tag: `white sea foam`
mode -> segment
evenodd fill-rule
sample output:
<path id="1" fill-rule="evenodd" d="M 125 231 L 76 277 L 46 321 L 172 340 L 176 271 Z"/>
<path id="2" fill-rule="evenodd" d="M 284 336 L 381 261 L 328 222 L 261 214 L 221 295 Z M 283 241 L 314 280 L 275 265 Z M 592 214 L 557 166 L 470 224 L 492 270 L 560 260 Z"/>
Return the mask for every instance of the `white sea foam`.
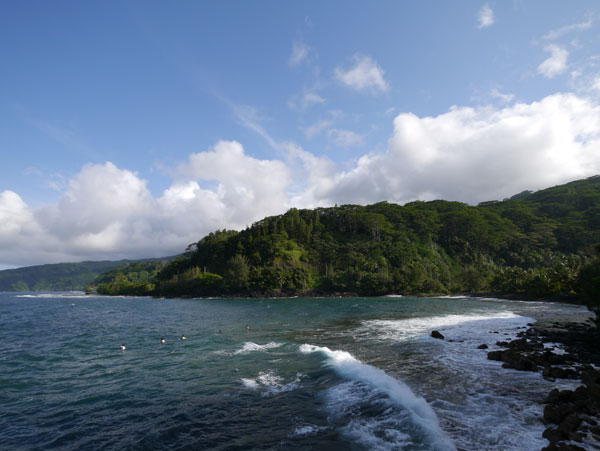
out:
<path id="1" fill-rule="evenodd" d="M 260 345 L 253 342 L 245 342 L 242 348 L 234 352 L 233 355 L 246 354 L 252 352 L 260 351 L 264 351 L 282 346 L 282 343 L 270 342 L 263 345 Z"/>
<path id="2" fill-rule="evenodd" d="M 521 450 L 526 442 L 531 449 L 539 449 L 547 445 L 547 441 L 541 437 L 544 427 L 539 421 L 542 409 L 537 400 L 542 399 L 555 385 L 541 378 L 539 374 L 502 369 L 499 362 L 487 360 L 487 351 L 476 349 L 481 344 L 487 344 L 491 350 L 497 348 L 496 342 L 515 338 L 532 319 L 506 311 L 488 313 L 479 311 L 471 315 L 456 315 L 398 320 L 368 321 L 362 323 L 358 332 L 362 338 L 393 341 L 402 347 L 410 344 L 412 362 L 419 367 L 431 369 L 431 377 L 427 377 L 427 370 L 422 372 L 422 381 L 413 382 L 415 386 L 427 393 L 444 429 L 453 439 L 458 449 L 492 449 Z M 432 329 L 438 329 L 445 335 L 446 340 L 436 340 L 428 337 Z M 574 388 L 566 384 L 564 388 Z"/>
<path id="3" fill-rule="evenodd" d="M 82 292 L 70 292 L 66 293 L 49 293 L 27 294 L 17 295 L 14 297 L 21 298 L 32 298 L 45 299 L 68 298 L 89 298 L 90 296 Z"/>
<path id="4" fill-rule="evenodd" d="M 292 437 L 301 437 L 315 435 L 321 431 L 329 429 L 329 428 L 325 426 L 309 425 L 302 426 L 296 427 L 294 431 L 289 435 Z"/>
<path id="5" fill-rule="evenodd" d="M 363 446 L 367 449 L 377 451 L 383 451 L 404 449 L 414 444 L 409 434 L 404 433 L 398 430 L 399 424 L 394 418 L 386 418 L 358 419 L 351 420 L 349 424 L 342 429 L 343 434 L 353 441 Z M 447 449 L 436 446 L 434 449 Z"/>
<path id="6" fill-rule="evenodd" d="M 518 324 L 525 323 L 531 319 L 524 318 L 509 311 L 487 314 L 457 315 L 449 315 L 443 316 L 410 318 L 399 320 L 371 320 L 363 322 L 362 327 L 358 332 L 361 333 L 371 333 L 375 332 L 377 337 L 381 339 L 390 339 L 396 341 L 400 341 L 428 334 L 433 329 L 442 329 L 446 327 L 460 326 L 469 323 L 474 327 L 476 322 L 492 327 L 492 323 L 498 320 L 517 320 Z"/>
<path id="7" fill-rule="evenodd" d="M 241 378 L 243 385 L 248 388 L 253 390 L 260 389 L 264 390 L 262 394 L 264 396 L 272 395 L 294 390 L 300 387 L 300 381 L 305 375 L 301 373 L 297 373 L 294 380 L 288 383 L 284 383 L 284 378 L 278 375 L 273 371 L 269 370 L 269 371 L 260 372 L 256 378 Z"/>
<path id="8" fill-rule="evenodd" d="M 550 350 L 551 351 L 555 354 L 559 355 L 563 355 L 567 354 L 567 352 L 563 347 L 562 345 L 558 343 L 546 342 L 544 344 L 543 342 L 544 349 Z"/>
<path id="9" fill-rule="evenodd" d="M 452 450 L 456 448 L 440 427 L 437 416 L 429 404 L 422 398 L 415 395 L 406 384 L 389 375 L 382 370 L 367 364 L 363 364 L 348 352 L 336 350 L 333 351 L 326 347 L 321 347 L 308 344 L 304 344 L 300 346 L 301 353 L 322 353 L 327 359 L 326 363 L 343 377 L 352 381 L 357 381 L 369 387 L 371 392 L 382 393 L 390 400 L 392 404 L 408 412 L 411 420 L 423 430 L 432 442 L 433 448 L 443 450 Z M 370 419 L 353 425 L 349 423 L 347 434 L 356 433 L 364 440 L 374 440 L 379 434 L 367 433 L 380 420 Z M 339 399 L 353 399 L 346 393 L 341 397 L 335 397 Z M 356 403 L 351 401 L 344 405 L 351 409 Z M 369 444 L 375 447 L 381 447 L 384 445 L 373 443 Z"/>
<path id="10" fill-rule="evenodd" d="M 258 382 L 254 379 L 245 378 L 241 378 L 241 380 L 244 386 L 250 389 L 255 389 L 259 388 L 259 386 Z"/>

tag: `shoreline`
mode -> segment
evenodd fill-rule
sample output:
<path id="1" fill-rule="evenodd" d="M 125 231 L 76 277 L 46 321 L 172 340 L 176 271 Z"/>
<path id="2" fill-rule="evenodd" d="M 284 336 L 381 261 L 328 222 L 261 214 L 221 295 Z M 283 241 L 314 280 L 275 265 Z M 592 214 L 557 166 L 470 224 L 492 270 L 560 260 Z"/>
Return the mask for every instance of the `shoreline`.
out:
<path id="1" fill-rule="evenodd" d="M 567 450 L 583 450 L 591 448 L 600 448 L 600 334 L 594 324 L 595 313 L 583 309 L 575 314 L 560 312 L 530 312 L 529 316 L 535 320 L 527 330 L 520 332 L 516 338 L 496 342 L 503 349 L 488 352 L 488 359 L 502 362 L 502 368 L 540 373 L 547 380 L 566 379 L 579 382 L 578 388 L 571 390 L 552 389 L 541 403 L 544 407 L 542 421 L 546 427 L 542 436 L 551 442 L 542 451 Z"/>

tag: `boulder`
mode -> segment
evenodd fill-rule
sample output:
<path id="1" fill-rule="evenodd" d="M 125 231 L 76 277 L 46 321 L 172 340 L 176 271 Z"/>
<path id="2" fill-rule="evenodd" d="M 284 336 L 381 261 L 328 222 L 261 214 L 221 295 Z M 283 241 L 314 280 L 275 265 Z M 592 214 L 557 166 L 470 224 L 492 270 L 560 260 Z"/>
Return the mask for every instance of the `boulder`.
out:
<path id="1" fill-rule="evenodd" d="M 435 330 L 434 329 L 431 333 L 431 337 L 438 339 L 442 339 L 442 341 L 445 337 L 439 331 Z"/>
<path id="2" fill-rule="evenodd" d="M 558 367 L 546 366 L 542 372 L 543 377 L 551 378 L 572 379 L 578 379 L 579 375 L 576 371 L 570 368 L 562 368 Z"/>
<path id="3" fill-rule="evenodd" d="M 503 367 L 514 369 L 521 371 L 530 371 L 537 372 L 537 364 L 531 359 L 511 349 L 507 349 L 509 350 L 495 351 L 488 352 L 488 360 L 495 360 L 504 362 Z"/>
<path id="4" fill-rule="evenodd" d="M 553 444 L 562 440 L 566 438 L 567 437 L 563 435 L 561 431 L 560 431 L 556 428 L 548 428 L 543 432 L 542 437 L 547 439 L 548 440 Z"/>
<path id="5" fill-rule="evenodd" d="M 550 423 L 559 424 L 568 416 L 574 412 L 574 406 L 570 404 L 557 404 L 559 405 L 551 404 L 547 404 L 544 409 L 543 416 L 545 421 Z"/>
<path id="6" fill-rule="evenodd" d="M 558 427 L 558 430 L 565 434 L 569 436 L 578 429 L 582 421 L 575 413 L 571 413 L 565 417 Z"/>
<path id="7" fill-rule="evenodd" d="M 486 344 L 482 344 L 478 346 L 477 349 L 488 349 L 488 345 Z"/>

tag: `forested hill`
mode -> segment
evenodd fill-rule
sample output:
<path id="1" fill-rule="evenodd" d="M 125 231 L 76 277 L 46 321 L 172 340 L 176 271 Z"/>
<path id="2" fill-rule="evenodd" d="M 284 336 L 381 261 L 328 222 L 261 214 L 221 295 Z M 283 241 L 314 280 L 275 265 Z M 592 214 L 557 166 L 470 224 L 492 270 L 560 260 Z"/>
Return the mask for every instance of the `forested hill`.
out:
<path id="1" fill-rule="evenodd" d="M 117 261 L 87 261 L 81 262 L 38 265 L 0 271 L 0 291 L 53 291 L 82 290 L 88 285 L 92 284 L 99 275 L 111 269 L 133 262 L 129 260 L 121 260 Z M 174 257 L 165 257 L 157 261 L 168 261 Z"/>
<path id="2" fill-rule="evenodd" d="M 446 201 L 414 202 L 401 206 L 384 202 L 367 206 L 347 205 L 309 210 L 292 209 L 282 215 L 265 218 L 243 231 L 215 231 L 189 247 L 186 253 L 158 271 L 152 284 L 145 284 L 145 293 L 161 295 L 275 295 L 353 293 L 368 295 L 396 293 L 442 293 L 491 291 L 509 293 L 526 293 L 540 296 L 573 294 L 581 291 L 579 276 L 582 267 L 593 260 L 596 244 L 600 242 L 600 177 L 596 176 L 533 193 L 523 192 L 510 199 L 482 203 L 478 206 Z M 131 282 L 123 272 L 117 280 L 103 281 L 102 292 L 117 293 L 122 289 L 131 291 Z"/>

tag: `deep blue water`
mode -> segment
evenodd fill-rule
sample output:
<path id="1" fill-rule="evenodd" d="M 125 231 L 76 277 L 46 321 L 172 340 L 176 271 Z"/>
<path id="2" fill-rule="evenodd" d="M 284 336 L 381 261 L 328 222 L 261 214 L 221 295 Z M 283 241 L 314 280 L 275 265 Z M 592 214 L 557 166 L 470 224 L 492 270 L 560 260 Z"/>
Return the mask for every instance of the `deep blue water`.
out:
<path id="1" fill-rule="evenodd" d="M 494 349 L 496 340 L 514 335 L 532 320 L 527 317 L 551 308 L 575 312 L 579 307 L 546 304 L 452 298 L 236 299 L 160 299 L 87 296 L 77 293 L 0 293 L 0 449 L 214 449 L 218 450 L 265 449 L 365 450 L 376 449 L 539 449 L 548 443 L 542 438 L 541 407 L 538 403 L 552 386 L 539 375 L 502 369 L 499 363 L 486 360 L 486 351 L 475 349 L 484 342 Z M 447 338 L 444 342 L 429 337 L 430 330 L 439 329 Z"/>

